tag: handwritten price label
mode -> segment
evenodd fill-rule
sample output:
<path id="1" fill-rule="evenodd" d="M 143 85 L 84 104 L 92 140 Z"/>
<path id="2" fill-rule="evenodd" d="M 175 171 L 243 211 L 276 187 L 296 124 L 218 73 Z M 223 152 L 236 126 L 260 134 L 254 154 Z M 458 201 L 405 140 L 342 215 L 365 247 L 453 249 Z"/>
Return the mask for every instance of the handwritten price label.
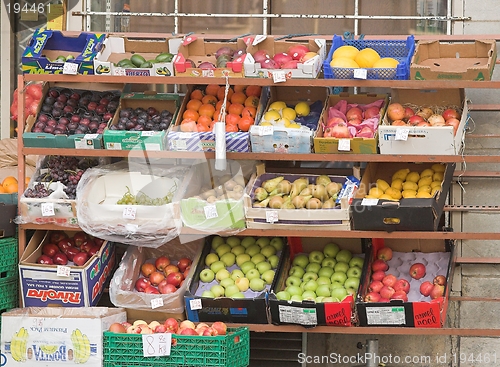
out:
<path id="1" fill-rule="evenodd" d="M 77 75 L 78 73 L 78 64 L 69 62 L 65 62 L 63 66 L 63 74 L 72 75 Z"/>
<path id="2" fill-rule="evenodd" d="M 407 128 L 397 128 L 396 131 L 395 140 L 407 141 L 409 132 L 409 129 Z"/>
<path id="3" fill-rule="evenodd" d="M 70 276 L 70 272 L 71 268 L 67 266 L 58 265 L 57 268 L 57 276 L 65 277 L 69 277 Z"/>
<path id="4" fill-rule="evenodd" d="M 142 131 L 141 133 L 141 137 L 142 136 L 148 137 L 153 136 L 157 133 L 154 131 Z"/>
<path id="5" fill-rule="evenodd" d="M 169 356 L 171 351 L 172 333 L 157 333 L 153 334 L 142 334 L 143 356 L 146 357 L 152 357 Z"/>
<path id="6" fill-rule="evenodd" d="M 127 219 L 131 219 L 134 220 L 136 216 L 136 208 L 132 206 L 125 206 L 123 209 L 123 218 Z"/>
<path id="7" fill-rule="evenodd" d="M 162 307 L 164 303 L 162 298 L 155 298 L 151 300 L 151 308 L 154 309 L 159 308 L 157 307 Z"/>
<path id="8" fill-rule="evenodd" d="M 366 206 L 373 206 L 377 205 L 379 200 L 377 199 L 363 198 L 361 202 L 361 205 Z"/>
<path id="9" fill-rule="evenodd" d="M 190 300 L 190 306 L 191 310 L 198 310 L 202 309 L 202 306 L 201 299 L 194 299 Z"/>
<path id="10" fill-rule="evenodd" d="M 350 139 L 339 139 L 338 146 L 338 150 L 341 151 L 350 151 Z"/>
<path id="11" fill-rule="evenodd" d="M 208 205 L 204 207 L 204 211 L 206 219 L 208 219 L 217 218 L 218 216 L 216 205 Z"/>
<path id="12" fill-rule="evenodd" d="M 53 216 L 55 215 L 53 203 L 42 203 L 41 206 L 41 212 L 42 216 Z"/>
<path id="13" fill-rule="evenodd" d="M 273 78 L 273 82 L 276 83 L 286 82 L 286 75 L 284 71 L 279 71 L 277 72 L 273 72 L 272 74 Z"/>
<path id="14" fill-rule="evenodd" d="M 266 212 L 266 222 L 271 223 L 271 224 L 277 222 L 278 222 L 278 211 L 274 210 L 269 210 L 267 211 Z"/>
<path id="15" fill-rule="evenodd" d="M 367 70 L 365 69 L 354 69 L 354 73 L 353 77 L 356 79 L 367 79 Z"/>
<path id="16" fill-rule="evenodd" d="M 273 126 L 259 126 L 259 134 L 260 136 L 273 135 L 274 131 L 274 130 Z"/>

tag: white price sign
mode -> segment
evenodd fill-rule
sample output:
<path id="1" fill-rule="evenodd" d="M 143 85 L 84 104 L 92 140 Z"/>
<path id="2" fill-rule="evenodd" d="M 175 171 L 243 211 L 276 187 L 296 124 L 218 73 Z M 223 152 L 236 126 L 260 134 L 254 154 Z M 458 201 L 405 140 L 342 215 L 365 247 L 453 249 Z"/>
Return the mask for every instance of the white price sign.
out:
<path id="1" fill-rule="evenodd" d="M 277 222 L 278 222 L 278 211 L 274 210 L 267 210 L 266 213 L 266 222 L 271 223 L 271 224 Z"/>
<path id="2" fill-rule="evenodd" d="M 366 206 L 373 206 L 377 205 L 379 200 L 377 199 L 363 198 L 361 204 L 361 205 Z"/>
<path id="3" fill-rule="evenodd" d="M 358 68 L 359 69 L 354 69 L 354 73 L 353 77 L 356 79 L 367 79 L 367 71 L 366 69 L 362 69 Z"/>
<path id="4" fill-rule="evenodd" d="M 398 127 L 396 130 L 395 140 L 398 140 L 407 141 L 409 132 L 409 129 L 407 128 L 402 128 Z"/>
<path id="5" fill-rule="evenodd" d="M 338 150 L 341 151 L 350 151 L 350 139 L 339 139 L 338 146 Z"/>
<path id="6" fill-rule="evenodd" d="M 201 299 L 191 299 L 190 302 L 190 309 L 193 310 L 198 310 L 202 309 L 202 304 Z"/>
<path id="7" fill-rule="evenodd" d="M 84 137 L 84 139 L 93 140 L 93 139 L 97 139 L 99 136 L 99 134 L 85 134 Z"/>
<path id="8" fill-rule="evenodd" d="M 145 136 L 145 137 L 149 136 L 153 136 L 155 135 L 155 131 L 142 131 L 141 134 L 141 136 Z"/>
<path id="9" fill-rule="evenodd" d="M 171 351 L 172 333 L 156 333 L 152 334 L 142 334 L 143 354 L 144 357 L 150 357 L 169 356 Z"/>
<path id="10" fill-rule="evenodd" d="M 52 203 L 42 203 L 41 206 L 41 212 L 42 216 L 54 216 L 55 214 L 54 208 L 54 204 Z"/>
<path id="11" fill-rule="evenodd" d="M 69 62 L 65 62 L 63 66 L 63 74 L 72 75 L 77 75 L 78 73 L 78 64 Z"/>
<path id="12" fill-rule="evenodd" d="M 123 218 L 128 219 L 132 219 L 132 220 L 136 218 L 136 208 L 132 206 L 125 206 L 123 209 Z"/>
<path id="13" fill-rule="evenodd" d="M 274 131 L 274 130 L 273 126 L 259 126 L 259 136 L 272 135 L 273 135 Z"/>
<path id="14" fill-rule="evenodd" d="M 162 298 L 155 298 L 151 300 L 151 308 L 154 309 L 159 308 L 157 307 L 162 307 L 164 303 Z"/>
<path id="15" fill-rule="evenodd" d="M 217 218 L 218 216 L 216 205 L 207 205 L 204 207 L 204 211 L 206 219 L 208 219 Z"/>
<path id="16" fill-rule="evenodd" d="M 284 71 L 278 71 L 272 73 L 273 78 L 273 82 L 276 83 L 286 82 L 286 75 Z"/>
<path id="17" fill-rule="evenodd" d="M 70 276 L 70 272 L 71 268 L 67 266 L 58 265 L 57 268 L 57 276 L 68 277 Z"/>

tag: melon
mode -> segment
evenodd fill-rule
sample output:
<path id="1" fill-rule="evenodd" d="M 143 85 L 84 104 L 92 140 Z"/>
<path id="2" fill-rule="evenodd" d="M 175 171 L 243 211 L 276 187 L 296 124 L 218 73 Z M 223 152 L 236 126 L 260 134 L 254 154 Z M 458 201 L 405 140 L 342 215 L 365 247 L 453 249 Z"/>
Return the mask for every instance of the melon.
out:
<path id="1" fill-rule="evenodd" d="M 382 58 L 375 62 L 372 67 L 375 68 L 396 68 L 399 63 L 396 59 L 387 57 L 388 58 Z"/>
<path id="2" fill-rule="evenodd" d="M 356 47 L 348 45 L 344 46 L 342 46 L 336 49 L 332 55 L 332 59 L 337 58 L 345 58 L 354 59 L 357 54 L 359 51 Z"/>
<path id="3" fill-rule="evenodd" d="M 354 59 L 359 66 L 359 67 L 364 68 L 372 68 L 376 61 L 378 61 L 380 58 L 379 54 L 374 50 L 371 48 L 365 48 L 357 53 Z"/>
<path id="4" fill-rule="evenodd" d="M 341 57 L 337 58 L 335 58 L 330 62 L 330 66 L 334 68 L 359 68 L 359 65 L 353 60 L 349 58 Z"/>

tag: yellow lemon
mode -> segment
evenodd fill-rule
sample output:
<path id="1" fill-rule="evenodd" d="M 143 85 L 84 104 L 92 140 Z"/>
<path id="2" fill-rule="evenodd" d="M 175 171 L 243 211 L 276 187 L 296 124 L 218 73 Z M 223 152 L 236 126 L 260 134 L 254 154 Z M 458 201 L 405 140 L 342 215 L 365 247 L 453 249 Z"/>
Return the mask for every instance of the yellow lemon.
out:
<path id="1" fill-rule="evenodd" d="M 415 198 L 417 194 L 418 193 L 414 190 L 404 190 L 402 193 L 402 197 L 405 198 Z"/>
<path id="2" fill-rule="evenodd" d="M 424 186 L 430 186 L 433 180 L 432 181 L 432 176 L 425 176 L 427 177 L 423 177 L 418 180 L 418 185 L 419 187 Z"/>
<path id="3" fill-rule="evenodd" d="M 426 192 L 430 194 L 432 190 L 431 186 L 429 185 L 425 185 L 423 186 L 419 186 L 418 191 L 419 192 Z"/>
<path id="4" fill-rule="evenodd" d="M 295 110 L 293 108 L 287 107 L 281 111 L 282 117 L 286 118 L 289 120 L 295 120 L 296 116 L 297 115 Z"/>
<path id="5" fill-rule="evenodd" d="M 359 52 L 359 50 L 355 47 L 350 45 L 346 45 L 340 47 L 335 50 L 332 56 L 332 60 L 334 58 L 345 58 L 354 59 L 355 57 Z"/>
<path id="6" fill-rule="evenodd" d="M 377 187 L 372 187 L 369 191 L 368 195 L 373 197 L 378 198 L 385 193 L 379 188 Z"/>
<path id="7" fill-rule="evenodd" d="M 432 195 L 429 193 L 421 191 L 419 191 L 416 196 L 418 198 L 432 198 Z"/>
<path id="8" fill-rule="evenodd" d="M 339 57 L 341 58 L 335 58 L 330 62 L 330 66 L 334 68 L 336 67 L 341 68 L 359 68 L 359 65 L 353 60 L 349 58 Z"/>
<path id="9" fill-rule="evenodd" d="M 396 59 L 387 57 L 385 58 L 381 58 L 378 60 L 373 64 L 372 68 L 396 68 L 399 63 Z"/>
<path id="10" fill-rule="evenodd" d="M 430 185 L 432 189 L 436 188 L 440 189 L 442 184 L 442 182 L 440 181 L 432 181 Z"/>
<path id="11" fill-rule="evenodd" d="M 391 200 L 392 201 L 398 201 L 392 197 L 393 196 L 386 194 L 384 194 L 380 196 L 379 199 Z"/>
<path id="12" fill-rule="evenodd" d="M 403 190 L 402 189 L 403 180 L 398 178 L 395 179 L 391 181 L 391 187 L 399 191 Z"/>
<path id="13" fill-rule="evenodd" d="M 271 122 L 267 121 L 261 121 L 259 124 L 259 126 L 273 126 L 273 124 Z"/>
<path id="14" fill-rule="evenodd" d="M 445 170 L 445 165 L 443 164 L 436 164 L 438 163 L 434 164 L 430 167 L 436 172 L 444 172 Z"/>
<path id="15" fill-rule="evenodd" d="M 385 180 L 379 179 L 376 182 L 376 186 L 381 189 L 381 190 L 385 192 L 390 186 L 389 185 Z"/>
<path id="16" fill-rule="evenodd" d="M 428 169 L 423 170 L 420 174 L 420 175 L 421 178 L 429 176 L 433 177 L 431 176 L 435 173 L 433 169 L 428 168 Z"/>
<path id="17" fill-rule="evenodd" d="M 434 187 L 433 189 L 432 187 L 431 194 L 433 197 L 435 193 L 441 190 L 440 189 L 439 187 Z"/>
<path id="18" fill-rule="evenodd" d="M 297 115 L 300 116 L 305 116 L 309 115 L 310 111 L 310 107 L 308 103 L 306 102 L 300 102 L 298 103 L 297 103 L 294 109 Z"/>
<path id="19" fill-rule="evenodd" d="M 393 199 L 397 200 L 401 199 L 402 196 L 401 191 L 391 187 L 389 187 L 385 192 L 385 194 L 390 195 Z"/>
<path id="20" fill-rule="evenodd" d="M 411 172 L 407 175 L 405 180 L 408 181 L 415 182 L 415 183 L 419 181 L 420 177 L 420 174 L 418 172 L 412 171 L 414 172 Z"/>
<path id="21" fill-rule="evenodd" d="M 287 108 L 287 106 L 285 102 L 281 101 L 274 101 L 276 102 L 272 102 L 269 107 L 268 110 L 273 110 L 280 111 L 286 108 Z"/>
<path id="22" fill-rule="evenodd" d="M 301 127 L 301 125 L 297 123 L 292 123 L 287 127 L 289 128 L 300 129 Z"/>
<path id="23" fill-rule="evenodd" d="M 392 177 L 392 181 L 399 179 L 403 181 L 407 178 L 406 177 L 410 171 L 408 168 L 404 168 L 406 169 L 401 169 L 394 173 Z"/>
<path id="24" fill-rule="evenodd" d="M 378 199 L 378 197 L 376 197 L 369 195 L 365 195 L 365 197 L 363 198 L 370 199 Z"/>
<path id="25" fill-rule="evenodd" d="M 281 125 L 283 125 L 285 127 L 289 127 L 291 123 L 290 120 L 289 120 L 285 118 L 282 118 L 278 120 L 277 119 L 276 124 Z"/>
<path id="26" fill-rule="evenodd" d="M 280 113 L 279 112 L 275 110 L 271 110 L 271 111 L 266 112 L 263 117 L 263 120 L 271 122 L 272 121 L 276 121 L 280 119 L 281 117 Z"/>
<path id="27" fill-rule="evenodd" d="M 417 191 L 418 189 L 418 185 L 414 182 L 411 181 L 407 181 L 403 183 L 403 189 L 404 191 L 409 190 Z"/>
<path id="28" fill-rule="evenodd" d="M 376 51 L 371 48 L 365 48 L 357 53 L 354 59 L 355 62 L 362 68 L 372 68 L 375 62 L 379 60 L 380 60 L 380 56 Z"/>
<path id="29" fill-rule="evenodd" d="M 444 177 L 444 176 L 443 172 L 437 172 L 433 175 L 432 180 L 433 181 L 438 181 L 442 182 Z"/>

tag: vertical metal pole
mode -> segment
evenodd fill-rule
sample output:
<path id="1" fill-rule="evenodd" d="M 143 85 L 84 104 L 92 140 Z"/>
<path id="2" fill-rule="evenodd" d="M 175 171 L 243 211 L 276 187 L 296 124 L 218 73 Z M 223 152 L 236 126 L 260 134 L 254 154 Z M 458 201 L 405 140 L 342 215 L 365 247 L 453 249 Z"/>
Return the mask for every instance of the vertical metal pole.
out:
<path id="1" fill-rule="evenodd" d="M 359 35 L 359 19 L 355 17 L 354 22 L 354 35 Z M 359 0 L 355 0 L 354 5 L 354 16 L 357 17 L 359 14 Z"/>
<path id="2" fill-rule="evenodd" d="M 174 18 L 174 33 L 177 34 L 179 33 L 179 17 L 176 15 Z M 174 3 L 174 13 L 177 14 L 179 9 L 179 0 L 175 0 Z"/>
<path id="3" fill-rule="evenodd" d="M 111 30 L 111 16 L 108 14 L 106 14 L 105 21 L 105 30 L 106 32 L 110 32 Z M 106 12 L 111 12 L 111 0 L 106 0 Z"/>
<path id="4" fill-rule="evenodd" d="M 91 17 L 90 15 L 86 15 L 85 20 L 85 30 L 87 31 L 91 31 Z M 85 0 L 85 8 L 87 12 L 90 12 L 91 10 L 91 1 L 93 0 Z"/>
<path id="5" fill-rule="evenodd" d="M 0 137 L 3 139 L 10 138 L 11 130 L 10 121 L 10 111 L 12 80 L 13 71 L 11 67 L 12 57 L 14 55 L 13 32 L 10 15 L 6 8 L 6 2 L 3 2 L 0 15 L 1 21 L 1 33 L 0 40 L 2 47 L 5 51 L 1 53 L 0 60 L 0 71 L 2 75 L 0 89 L 1 100 L 0 129 Z M 11 7 L 13 6 L 12 1 L 9 1 Z"/>
<path id="6" fill-rule="evenodd" d="M 267 35 L 268 33 L 268 19 L 267 17 L 263 17 L 262 23 L 263 29 L 263 35 Z M 268 8 L 269 4 L 268 0 L 263 0 L 263 14 L 266 15 L 268 14 L 269 10 Z"/>
<path id="7" fill-rule="evenodd" d="M 452 14 L 452 0 L 447 0 L 447 18 L 448 18 L 446 22 L 446 33 L 447 35 L 451 35 L 452 33 L 452 22 L 450 18 L 451 18 Z"/>

